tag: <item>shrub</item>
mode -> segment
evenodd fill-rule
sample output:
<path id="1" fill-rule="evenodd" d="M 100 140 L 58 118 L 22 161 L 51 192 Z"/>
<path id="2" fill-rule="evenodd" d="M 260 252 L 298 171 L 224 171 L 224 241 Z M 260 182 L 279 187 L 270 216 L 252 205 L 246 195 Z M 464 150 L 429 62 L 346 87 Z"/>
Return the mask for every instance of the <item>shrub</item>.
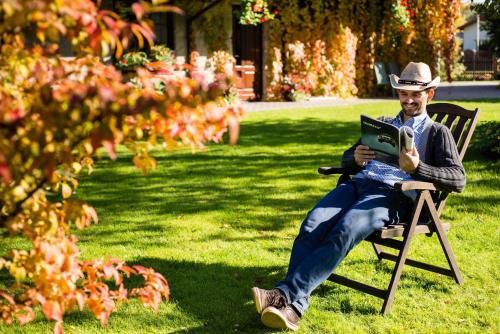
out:
<path id="1" fill-rule="evenodd" d="M 120 60 L 116 63 L 116 67 L 122 70 L 125 70 L 134 69 L 138 67 L 144 66 L 145 64 L 149 63 L 149 60 L 145 52 L 131 52 L 124 54 L 124 55 L 121 60 Z"/>
<path id="2" fill-rule="evenodd" d="M 175 62 L 175 55 L 173 51 L 164 45 L 156 45 L 152 47 L 151 48 L 149 54 L 150 54 L 150 58 L 154 61 L 160 61 L 170 65 L 173 65 Z"/>
<path id="3" fill-rule="evenodd" d="M 500 122 L 496 121 L 491 121 L 479 124 L 476 128 L 472 143 L 474 149 L 478 151 L 489 159 L 495 159 L 495 160 L 500 158 Z"/>
<path id="4" fill-rule="evenodd" d="M 9 0 L 0 6 L 0 239 L 1 249 L 0 264 L 0 324 L 27 323 L 35 319 L 35 311 L 39 311 L 49 320 L 55 320 L 54 333 L 62 333 L 63 314 L 86 308 L 105 326 L 110 315 L 118 305 L 135 296 L 146 306 L 156 311 L 162 300 L 168 300 L 170 292 L 166 279 L 159 273 L 139 265 L 129 266 L 120 260 L 112 258 L 81 261 L 76 237 L 70 233 L 76 228 L 81 229 L 98 222 L 97 212 L 88 204 L 73 197 L 83 170 L 91 171 L 97 150 L 104 148 L 112 160 L 116 159 L 116 146 L 123 143 L 132 151 L 134 165 L 145 173 L 156 166 L 156 162 L 149 154 L 149 149 L 160 143 L 166 148 L 173 148 L 183 144 L 202 149 L 207 141 L 219 142 L 230 125 L 229 141 L 235 144 L 239 132 L 237 120 L 241 108 L 224 104 L 225 78 L 208 84 L 203 77 L 174 79 L 162 87 L 151 72 L 141 68 L 137 69 L 136 85 L 122 82 L 122 75 L 114 66 L 101 62 L 100 57 L 114 56 L 119 58 L 134 36 L 139 49 L 144 48 L 144 38 L 152 45 L 153 31 L 142 18 L 152 5 L 143 2 L 131 5 L 138 22 L 124 22 L 111 12 L 97 7 L 93 0 L 60 1 L 56 0 Z M 59 55 L 57 43 L 62 38 L 72 40 L 75 57 L 67 60 Z M 123 279 L 131 275 L 139 276 L 143 281 L 139 287 L 128 289 Z M 31 47 L 24 44 L 25 32 L 32 27 L 39 42 Z M 148 60 L 144 53 L 130 55 L 130 62 L 142 63 Z M 18 237 L 29 246 L 19 249 Z M 164 88 L 168 94 L 157 94 Z"/>

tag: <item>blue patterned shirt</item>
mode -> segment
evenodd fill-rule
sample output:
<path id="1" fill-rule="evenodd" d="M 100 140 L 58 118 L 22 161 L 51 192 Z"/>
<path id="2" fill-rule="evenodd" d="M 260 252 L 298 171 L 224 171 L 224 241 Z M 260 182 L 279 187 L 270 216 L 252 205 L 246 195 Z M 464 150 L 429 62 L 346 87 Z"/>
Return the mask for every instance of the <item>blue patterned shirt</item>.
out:
<path id="1" fill-rule="evenodd" d="M 381 182 L 393 186 L 397 182 L 413 180 L 413 178 L 406 172 L 398 168 L 375 160 L 371 160 L 367 164 L 364 169 L 352 177 L 355 178 L 366 178 Z M 403 122 L 403 113 L 401 112 L 389 123 L 399 128 L 403 126 L 407 126 L 413 129 L 414 133 L 414 141 L 418 152 L 424 152 L 422 145 L 425 145 L 425 141 L 421 140 L 422 134 L 424 130 L 425 122 L 428 117 L 427 113 L 411 118 L 405 122 Z M 414 199 L 417 193 L 413 192 L 405 192 L 406 195 Z"/>

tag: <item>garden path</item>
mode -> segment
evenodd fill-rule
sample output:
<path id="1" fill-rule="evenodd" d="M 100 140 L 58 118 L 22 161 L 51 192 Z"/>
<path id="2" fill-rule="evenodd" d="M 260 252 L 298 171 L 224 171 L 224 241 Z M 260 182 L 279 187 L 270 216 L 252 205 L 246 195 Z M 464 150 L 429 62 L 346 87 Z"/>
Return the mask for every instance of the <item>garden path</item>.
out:
<path id="1" fill-rule="evenodd" d="M 497 87 L 500 83 L 500 81 L 462 81 L 460 82 L 454 82 L 450 83 L 446 82 L 441 83 L 439 88 L 436 92 L 436 96 L 435 101 L 446 100 L 466 100 L 489 99 L 500 99 L 500 91 Z M 305 101 L 289 102 L 244 102 L 243 104 L 245 111 L 249 112 L 281 109 L 294 108 L 302 108 L 323 107 L 340 106 L 380 102 L 385 102 L 388 100 L 393 100 L 393 98 L 352 98 L 344 99 L 333 97 L 313 97 Z"/>

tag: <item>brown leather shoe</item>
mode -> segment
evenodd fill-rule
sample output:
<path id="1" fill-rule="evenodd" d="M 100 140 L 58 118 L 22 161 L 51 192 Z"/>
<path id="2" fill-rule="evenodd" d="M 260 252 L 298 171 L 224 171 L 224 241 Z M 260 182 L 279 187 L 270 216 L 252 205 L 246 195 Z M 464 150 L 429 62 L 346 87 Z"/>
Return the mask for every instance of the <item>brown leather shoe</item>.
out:
<path id="1" fill-rule="evenodd" d="M 256 309 L 259 314 L 261 314 L 263 310 L 270 306 L 273 306 L 277 308 L 284 308 L 286 305 L 286 298 L 278 289 L 266 290 L 255 287 L 252 289 L 253 297 L 255 304 Z"/>
<path id="2" fill-rule="evenodd" d="M 270 306 L 264 310 L 261 315 L 261 320 L 264 325 L 271 328 L 284 329 L 289 329 L 293 331 L 297 331 L 298 329 L 299 315 L 294 311 L 292 307 L 288 306 L 280 309 Z"/>

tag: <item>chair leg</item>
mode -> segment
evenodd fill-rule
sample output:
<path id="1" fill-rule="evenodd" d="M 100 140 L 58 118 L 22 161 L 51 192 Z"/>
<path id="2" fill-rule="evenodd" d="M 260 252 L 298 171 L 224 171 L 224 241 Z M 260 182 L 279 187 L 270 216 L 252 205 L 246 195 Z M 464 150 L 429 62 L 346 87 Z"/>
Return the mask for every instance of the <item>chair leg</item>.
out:
<path id="1" fill-rule="evenodd" d="M 381 261 L 383 259 L 381 255 L 381 254 L 383 251 L 381 246 L 377 244 L 372 242 L 373 243 L 371 243 L 373 247 L 379 261 Z"/>
<path id="2" fill-rule="evenodd" d="M 414 207 L 412 216 L 412 220 L 409 226 L 405 231 L 402 247 L 398 255 L 391 279 L 387 290 L 387 294 L 383 304 L 381 312 L 383 315 L 388 314 L 392 305 L 394 298 L 395 294 L 404 265 L 412 238 L 426 197 L 429 196 L 427 192 L 422 192 L 418 199 L 418 201 Z"/>
<path id="3" fill-rule="evenodd" d="M 455 280 L 459 285 L 463 285 L 463 278 L 461 274 L 452 249 L 445 232 L 442 227 L 440 221 L 439 216 L 431 199 L 427 197 L 427 203 L 429 211 L 431 215 L 433 224 L 436 230 L 436 233 L 440 242 L 442 248 L 444 252 L 449 265 L 452 272 Z"/>

